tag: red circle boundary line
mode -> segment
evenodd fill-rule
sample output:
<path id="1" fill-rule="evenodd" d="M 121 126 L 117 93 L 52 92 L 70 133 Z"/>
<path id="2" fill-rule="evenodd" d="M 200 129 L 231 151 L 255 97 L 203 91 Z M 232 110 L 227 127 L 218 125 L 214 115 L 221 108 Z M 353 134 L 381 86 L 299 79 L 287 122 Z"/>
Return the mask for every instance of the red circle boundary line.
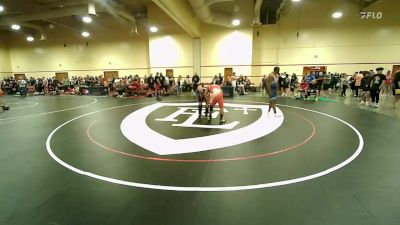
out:
<path id="1" fill-rule="evenodd" d="M 275 155 L 293 150 L 308 142 L 314 137 L 316 133 L 316 129 L 315 125 L 312 121 L 307 118 L 296 113 L 292 113 L 304 119 L 311 125 L 313 130 L 310 136 L 302 142 L 284 149 L 269 153 L 243 157 L 230 158 L 220 159 L 178 159 L 170 158 L 152 157 L 148 157 L 140 155 L 132 154 L 108 147 L 98 142 L 91 136 L 90 131 L 92 127 L 96 121 L 92 122 L 88 127 L 86 132 L 88 137 L 91 142 L 100 147 L 108 151 L 109 151 L 130 157 L 148 160 L 158 161 L 171 162 L 197 163 L 205 163 L 210 162 L 214 163 L 219 162 L 235 161 L 244 160 L 254 159 L 266 157 L 270 157 Z"/>

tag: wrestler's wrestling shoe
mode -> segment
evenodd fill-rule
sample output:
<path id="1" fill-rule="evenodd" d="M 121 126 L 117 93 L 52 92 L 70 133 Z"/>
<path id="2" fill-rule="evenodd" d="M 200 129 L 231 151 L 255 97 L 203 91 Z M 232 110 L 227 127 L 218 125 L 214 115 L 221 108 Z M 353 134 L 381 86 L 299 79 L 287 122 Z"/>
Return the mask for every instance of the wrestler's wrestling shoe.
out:
<path id="1" fill-rule="evenodd" d="M 2 109 L 5 111 L 9 110 L 9 107 L 7 106 L 2 106 Z"/>
<path id="2" fill-rule="evenodd" d="M 225 124 L 226 122 L 226 120 L 222 119 L 220 120 L 220 124 Z"/>

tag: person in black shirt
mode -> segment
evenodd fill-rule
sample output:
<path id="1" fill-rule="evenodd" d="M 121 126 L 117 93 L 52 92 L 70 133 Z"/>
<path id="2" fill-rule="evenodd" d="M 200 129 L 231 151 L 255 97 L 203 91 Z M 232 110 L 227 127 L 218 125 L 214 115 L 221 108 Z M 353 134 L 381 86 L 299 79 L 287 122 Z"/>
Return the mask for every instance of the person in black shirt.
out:
<path id="1" fill-rule="evenodd" d="M 157 71 L 155 78 L 154 77 L 155 82 L 156 96 L 158 100 L 160 98 L 161 90 L 162 85 L 160 76 L 158 72 Z"/>
<path id="2" fill-rule="evenodd" d="M 197 97 L 198 95 L 198 91 L 197 91 L 200 80 L 200 78 L 198 74 L 196 73 L 195 73 L 192 78 L 193 89 Z"/>
<path id="3" fill-rule="evenodd" d="M 374 75 L 371 80 L 370 91 L 372 103 L 371 107 L 377 108 L 379 107 L 380 93 L 381 87 L 384 80 L 386 80 L 386 76 L 382 74 L 382 71 L 385 70 L 381 67 L 380 67 L 376 69 L 377 73 L 377 74 Z"/>
<path id="4" fill-rule="evenodd" d="M 147 96 L 151 95 L 149 94 L 153 95 L 155 91 L 155 80 L 152 74 L 150 74 L 150 76 L 146 79 L 145 83 L 147 83 L 148 87 L 148 91 Z"/>
<path id="5" fill-rule="evenodd" d="M 285 74 L 283 79 L 282 80 L 282 97 L 286 96 L 288 95 L 288 91 L 287 90 L 289 87 L 291 79 L 289 78 L 289 74 Z"/>
<path id="6" fill-rule="evenodd" d="M 295 97 L 295 90 L 296 86 L 298 83 L 298 79 L 296 74 L 294 73 L 293 73 L 290 79 L 290 93 L 291 97 Z"/>
<path id="7" fill-rule="evenodd" d="M 37 87 L 37 91 L 38 91 L 40 95 L 44 94 L 44 84 L 42 79 L 40 77 L 38 80 Z"/>
<path id="8" fill-rule="evenodd" d="M 164 92 L 165 90 L 165 77 L 161 72 L 159 75 L 160 87 L 161 89 L 160 94 Z"/>
<path id="9" fill-rule="evenodd" d="M 369 105 L 370 97 L 370 88 L 372 76 L 368 71 L 367 71 L 363 72 L 363 74 L 364 76 L 361 81 L 361 85 L 360 87 L 362 91 L 360 95 L 360 105 L 364 104 L 367 106 Z"/>
<path id="10" fill-rule="evenodd" d="M 218 84 L 221 85 L 223 84 L 224 80 L 224 79 L 221 73 L 219 73 L 219 78 L 218 76 L 219 79 Z"/>
<path id="11" fill-rule="evenodd" d="M 400 70 L 396 71 L 396 72 L 394 76 L 393 84 L 394 86 L 393 91 L 394 99 L 393 103 L 393 107 L 396 107 L 396 103 L 400 100 Z"/>

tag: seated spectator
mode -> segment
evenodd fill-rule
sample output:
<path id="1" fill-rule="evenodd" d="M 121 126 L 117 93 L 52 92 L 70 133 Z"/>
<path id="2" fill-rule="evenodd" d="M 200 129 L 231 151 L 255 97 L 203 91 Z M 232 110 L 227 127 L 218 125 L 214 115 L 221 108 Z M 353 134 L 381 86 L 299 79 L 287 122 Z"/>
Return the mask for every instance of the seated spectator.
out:
<path id="1" fill-rule="evenodd" d="M 116 85 L 115 90 L 116 90 L 114 94 L 114 97 L 125 97 L 126 95 L 127 87 L 125 82 L 123 81 L 125 80 L 119 80 L 119 81 Z"/>
<path id="2" fill-rule="evenodd" d="M 309 95 L 309 85 L 307 81 L 303 77 L 303 79 L 300 84 L 299 91 L 300 96 L 298 97 L 303 98 L 307 100 Z"/>
<path id="3" fill-rule="evenodd" d="M 247 94 L 245 90 L 245 81 L 243 77 L 243 75 L 240 75 L 239 79 L 237 81 L 237 87 L 239 95 L 243 95 Z"/>
<path id="4" fill-rule="evenodd" d="M 251 84 L 251 80 L 246 76 L 244 78 L 245 92 L 248 92 L 250 89 Z"/>

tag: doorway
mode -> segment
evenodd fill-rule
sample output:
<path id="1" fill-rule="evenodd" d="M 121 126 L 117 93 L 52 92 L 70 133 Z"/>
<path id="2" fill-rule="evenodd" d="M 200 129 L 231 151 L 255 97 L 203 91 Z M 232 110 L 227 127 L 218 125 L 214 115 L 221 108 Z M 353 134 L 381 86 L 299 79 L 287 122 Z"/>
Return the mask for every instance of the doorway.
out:
<path id="1" fill-rule="evenodd" d="M 173 75 L 173 69 L 166 69 L 166 76 L 168 77 L 172 77 Z"/>
<path id="2" fill-rule="evenodd" d="M 110 82 L 108 81 L 112 81 L 114 77 L 115 78 L 118 78 L 119 76 L 118 71 L 105 71 L 104 74 L 104 80 Z"/>
<path id="3" fill-rule="evenodd" d="M 60 73 L 55 73 L 55 75 L 56 79 L 60 81 L 65 80 L 69 78 L 68 75 L 68 73 L 67 72 L 64 72 Z"/>
<path id="4" fill-rule="evenodd" d="M 25 77 L 25 74 L 14 74 L 14 78 L 17 80 L 20 80 L 25 79 L 26 75 Z"/>
<path id="5" fill-rule="evenodd" d="M 228 82 L 229 81 L 230 81 L 233 74 L 233 68 L 225 68 L 224 71 L 224 81 Z"/>

